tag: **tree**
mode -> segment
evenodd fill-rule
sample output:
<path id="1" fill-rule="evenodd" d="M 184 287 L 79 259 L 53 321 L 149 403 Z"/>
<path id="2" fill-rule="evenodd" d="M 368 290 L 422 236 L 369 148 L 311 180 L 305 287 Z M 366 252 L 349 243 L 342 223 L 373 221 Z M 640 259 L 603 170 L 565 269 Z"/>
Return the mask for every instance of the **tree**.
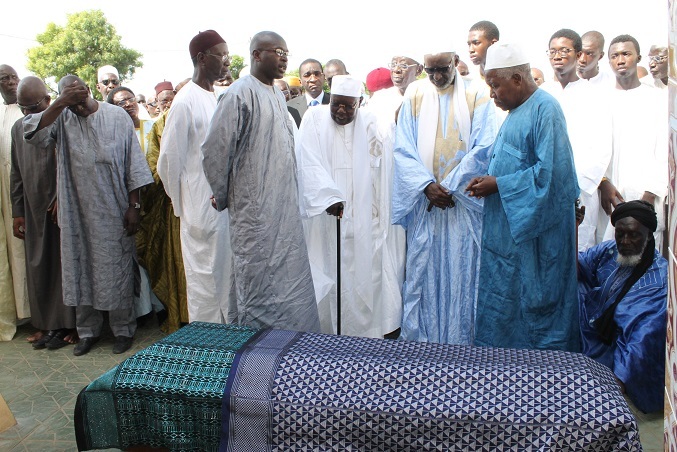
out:
<path id="1" fill-rule="evenodd" d="M 27 68 L 37 76 L 46 79 L 53 77 L 57 80 L 68 74 L 78 75 L 92 89 L 92 93 L 99 99 L 100 95 L 95 88 L 97 81 L 97 69 L 104 65 L 112 65 L 118 69 L 121 80 L 130 79 L 136 70 L 144 65 L 141 61 L 142 54 L 135 50 L 124 47 L 115 29 L 106 19 L 101 10 L 91 10 L 67 15 L 69 16 L 65 28 L 49 22 L 45 32 L 38 35 L 36 39 L 41 45 L 29 49 Z"/>
<path id="2" fill-rule="evenodd" d="M 230 70 L 234 80 L 238 79 L 241 71 L 245 66 L 243 57 L 238 55 L 231 55 L 231 61 Z"/>

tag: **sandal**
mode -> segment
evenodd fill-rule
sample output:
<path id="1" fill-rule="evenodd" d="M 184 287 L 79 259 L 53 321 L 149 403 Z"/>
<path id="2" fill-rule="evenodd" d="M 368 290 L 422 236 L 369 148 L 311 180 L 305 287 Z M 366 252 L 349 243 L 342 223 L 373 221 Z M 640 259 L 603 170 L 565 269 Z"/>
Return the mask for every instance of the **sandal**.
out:
<path id="1" fill-rule="evenodd" d="M 60 330 L 50 330 L 39 339 L 31 344 L 34 350 L 45 349 L 46 345 Z"/>
<path id="2" fill-rule="evenodd" d="M 65 336 L 69 333 L 67 329 L 61 329 L 57 330 L 56 334 L 46 343 L 46 347 L 51 350 L 55 350 L 66 346 L 71 344 L 68 341 L 64 340 Z"/>

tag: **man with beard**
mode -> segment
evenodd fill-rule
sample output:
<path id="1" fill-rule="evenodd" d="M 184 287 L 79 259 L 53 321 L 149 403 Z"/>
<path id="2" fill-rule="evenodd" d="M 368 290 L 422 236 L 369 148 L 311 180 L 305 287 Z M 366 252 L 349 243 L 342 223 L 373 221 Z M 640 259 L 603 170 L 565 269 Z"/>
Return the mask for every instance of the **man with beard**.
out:
<path id="1" fill-rule="evenodd" d="M 657 226 L 657 218 L 652 204 L 645 201 L 636 200 L 619 204 L 611 215 L 611 221 L 615 228 L 615 240 L 606 241 L 578 255 L 578 269 L 581 336 L 584 354 L 610 368 L 614 373 L 622 389 L 639 409 L 645 412 L 651 412 L 663 409 L 663 390 L 666 326 L 666 303 L 668 282 L 667 271 L 668 263 L 655 248 L 653 233 Z"/>
<path id="2" fill-rule="evenodd" d="M 264 30 L 253 37 L 250 44 L 251 75 L 240 78 L 222 95 L 202 147 L 204 156 L 203 167 L 214 197 L 212 204 L 219 212 L 228 209 L 230 219 L 234 291 L 228 308 L 228 321 L 258 328 L 270 327 L 284 329 L 319 332 L 320 327 L 314 289 L 298 204 L 297 168 L 294 153 L 293 123 L 288 113 L 283 94 L 273 86 L 274 80 L 282 78 L 287 68 L 289 52 L 285 41 L 279 34 Z"/>
<path id="3" fill-rule="evenodd" d="M 180 218 L 180 228 L 181 246 L 187 285 L 188 318 L 190 322 L 199 321 L 218 323 L 225 323 L 230 282 L 231 264 L 228 212 L 216 212 L 211 206 L 210 198 L 212 193 L 202 167 L 203 156 L 201 146 L 218 102 L 212 85 L 227 72 L 230 65 L 229 49 L 224 39 L 213 29 L 196 34 L 189 44 L 189 52 L 194 68 L 192 80 L 185 85 L 173 100 L 171 108 L 166 118 L 157 165 L 157 172 L 171 201 L 176 216 Z"/>

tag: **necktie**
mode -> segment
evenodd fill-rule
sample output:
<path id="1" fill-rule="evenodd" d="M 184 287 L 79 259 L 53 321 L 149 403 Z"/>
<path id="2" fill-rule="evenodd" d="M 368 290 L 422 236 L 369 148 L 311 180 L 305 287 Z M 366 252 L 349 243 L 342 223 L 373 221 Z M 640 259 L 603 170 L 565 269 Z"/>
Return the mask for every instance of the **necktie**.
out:
<path id="1" fill-rule="evenodd" d="M 316 106 L 320 103 L 317 100 L 313 99 L 310 103 L 309 105 L 312 106 Z"/>

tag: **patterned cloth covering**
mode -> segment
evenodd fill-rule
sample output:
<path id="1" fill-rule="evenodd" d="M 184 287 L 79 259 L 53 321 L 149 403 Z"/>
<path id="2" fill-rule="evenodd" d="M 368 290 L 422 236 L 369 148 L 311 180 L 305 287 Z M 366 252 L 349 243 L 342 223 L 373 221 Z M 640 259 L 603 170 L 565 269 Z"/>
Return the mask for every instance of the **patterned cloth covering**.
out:
<path id="1" fill-rule="evenodd" d="M 436 450 L 641 450 L 637 425 L 609 369 L 579 354 L 555 351 L 499 349 L 432 344 L 267 330 L 246 345 L 236 358 L 226 389 L 220 450 L 236 451 L 343 450 L 382 450 L 405 451 Z"/>
<path id="2" fill-rule="evenodd" d="M 78 397 L 75 413 L 76 438 L 79 450 L 114 448 L 125 449 L 136 444 L 185 451 L 210 451 L 218 448 L 221 425 L 221 407 L 225 385 L 237 350 L 256 334 L 256 330 L 244 327 L 195 322 L 130 357 L 87 386 Z"/>
<path id="3" fill-rule="evenodd" d="M 238 451 L 295 450 L 390 450 L 394 451 L 447 450 L 641 450 L 636 422 L 608 369 L 577 353 L 479 348 L 269 330 L 258 331 L 243 327 L 195 322 L 132 356 L 94 381 L 80 393 L 75 410 L 76 436 L 79 450 L 119 448 L 144 445 L 178 451 L 214 451 L 218 449 Z"/>

